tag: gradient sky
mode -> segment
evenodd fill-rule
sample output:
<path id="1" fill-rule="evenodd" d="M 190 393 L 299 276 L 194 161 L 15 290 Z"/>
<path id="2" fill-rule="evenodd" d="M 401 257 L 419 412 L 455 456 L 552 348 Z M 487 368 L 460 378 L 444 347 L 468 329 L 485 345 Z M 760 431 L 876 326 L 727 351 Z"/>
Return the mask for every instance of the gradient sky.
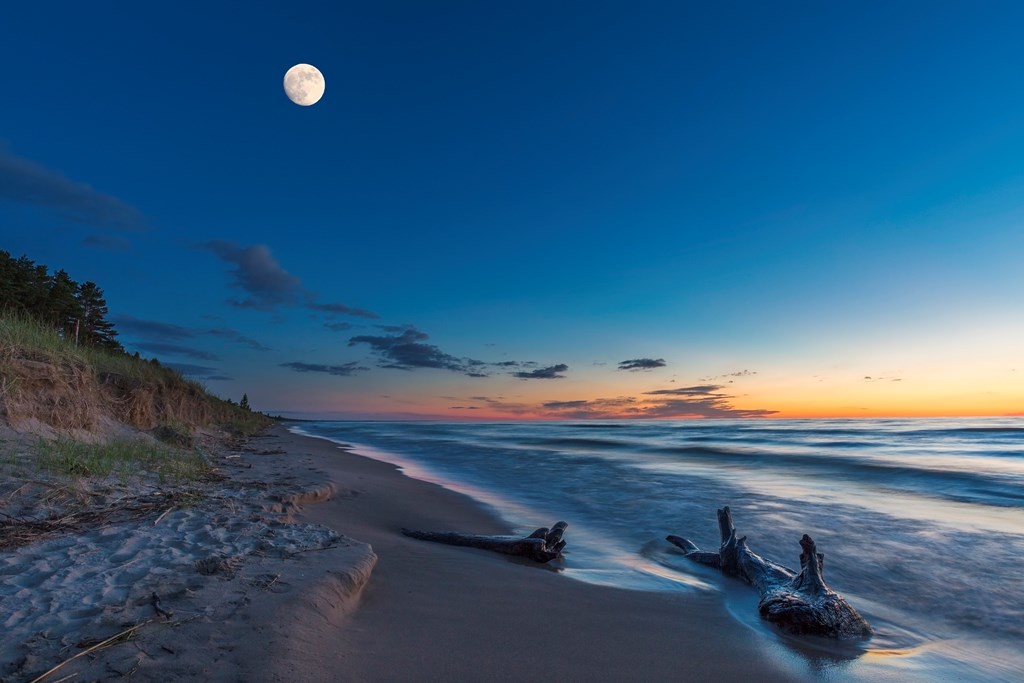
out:
<path id="1" fill-rule="evenodd" d="M 247 395 L 258 410 L 320 416 L 484 418 L 1003 415 L 1024 413 L 1024 4 L 1017 2 L 587 2 L 562 2 L 231 3 L 7 3 L 0 32 L 0 248 L 102 285 L 125 347 L 178 367 L 224 397 Z M 299 61 L 316 65 L 326 77 L 326 95 L 313 107 L 294 106 L 281 90 L 284 72 Z"/>

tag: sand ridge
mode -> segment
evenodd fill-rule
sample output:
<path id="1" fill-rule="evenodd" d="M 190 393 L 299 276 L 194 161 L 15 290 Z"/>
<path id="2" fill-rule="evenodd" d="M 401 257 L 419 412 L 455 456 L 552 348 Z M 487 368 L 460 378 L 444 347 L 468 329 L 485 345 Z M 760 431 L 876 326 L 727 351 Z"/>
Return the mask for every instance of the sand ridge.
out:
<path id="1" fill-rule="evenodd" d="M 4 633 L 0 654 L 0 677 L 5 681 L 29 681 L 90 646 L 140 623 L 128 641 L 76 659 L 44 680 L 55 680 L 76 673 L 75 680 L 105 680 L 129 675 L 141 680 L 208 679 L 233 680 L 245 673 L 264 651 L 289 651 L 286 634 L 275 633 L 273 615 L 295 601 L 295 608 L 332 623 L 352 608 L 377 559 L 369 546 L 321 525 L 292 521 L 301 506 L 327 500 L 339 492 L 318 470 L 281 452 L 244 446 L 211 455 L 229 478 L 208 486 L 203 498 L 185 509 L 172 506 L 160 514 L 110 523 L 74 534 L 65 534 L 0 552 L 0 626 Z M 249 624 L 256 638 L 242 638 Z"/>

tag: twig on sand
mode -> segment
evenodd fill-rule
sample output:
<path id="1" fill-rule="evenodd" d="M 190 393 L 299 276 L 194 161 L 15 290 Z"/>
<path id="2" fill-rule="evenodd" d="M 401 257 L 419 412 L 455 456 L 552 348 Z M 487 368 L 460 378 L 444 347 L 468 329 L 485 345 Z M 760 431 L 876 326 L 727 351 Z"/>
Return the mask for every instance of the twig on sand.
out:
<path id="1" fill-rule="evenodd" d="M 173 510 L 175 509 L 175 506 L 171 506 L 165 511 L 154 521 L 153 525 L 156 526 L 163 518 L 165 516 Z"/>
<path id="2" fill-rule="evenodd" d="M 101 649 L 117 641 L 130 635 L 143 626 L 151 622 L 153 620 L 146 620 L 135 625 L 82 651 L 58 664 L 49 670 L 30 681 L 30 683 L 38 683 L 50 675 L 54 673 L 69 663 L 76 659 Z"/>
<path id="3" fill-rule="evenodd" d="M 291 552 L 289 556 L 294 556 L 301 553 L 309 552 L 322 551 L 335 548 L 340 547 L 339 545 L 327 545 L 327 546 L 311 548 L 303 549 L 298 550 Z"/>

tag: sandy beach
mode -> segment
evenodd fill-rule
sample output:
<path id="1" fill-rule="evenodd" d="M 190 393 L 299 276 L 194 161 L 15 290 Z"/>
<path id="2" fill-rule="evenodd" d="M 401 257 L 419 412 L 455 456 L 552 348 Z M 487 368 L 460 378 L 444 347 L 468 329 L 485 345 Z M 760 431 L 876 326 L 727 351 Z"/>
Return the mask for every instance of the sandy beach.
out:
<path id="1" fill-rule="evenodd" d="M 506 534 L 512 530 L 469 497 L 405 476 L 393 465 L 355 455 L 327 441 L 294 434 L 276 425 L 267 434 L 213 456 L 228 477 L 203 505 L 184 509 L 172 504 L 166 513 L 9 549 L 2 554 L 0 603 L 5 630 L 2 681 L 33 681 L 57 664 L 65 664 L 40 680 L 198 680 L 267 681 L 698 680 L 747 677 L 762 680 L 792 680 L 796 673 L 777 652 L 763 646 L 727 614 L 719 600 L 695 594 L 665 595 L 589 585 L 561 576 L 557 569 L 478 550 L 433 544 L 402 537 L 400 527 Z M 116 635 L 114 643 L 90 650 Z"/>
<path id="2" fill-rule="evenodd" d="M 729 617 L 719 599 L 693 594 L 670 595 L 622 590 L 586 584 L 558 575 L 557 564 L 542 566 L 483 551 L 433 544 L 406 538 L 399 533 L 400 527 L 492 533 L 511 533 L 506 525 L 468 497 L 403 475 L 392 465 L 355 455 L 330 442 L 287 433 L 277 426 L 268 442 L 289 452 L 291 458 L 312 459 L 339 492 L 330 500 L 302 508 L 298 520 L 323 525 L 370 544 L 379 559 L 357 605 L 337 629 L 323 629 L 291 610 L 280 615 L 294 624 L 292 657 L 266 659 L 266 680 L 447 681 L 705 680 L 718 679 L 794 680 L 795 673 L 774 653 L 760 648 L 747 630 Z M 523 520 L 523 525 L 550 525 L 554 520 Z M 572 526 L 565 535 L 571 550 Z"/>

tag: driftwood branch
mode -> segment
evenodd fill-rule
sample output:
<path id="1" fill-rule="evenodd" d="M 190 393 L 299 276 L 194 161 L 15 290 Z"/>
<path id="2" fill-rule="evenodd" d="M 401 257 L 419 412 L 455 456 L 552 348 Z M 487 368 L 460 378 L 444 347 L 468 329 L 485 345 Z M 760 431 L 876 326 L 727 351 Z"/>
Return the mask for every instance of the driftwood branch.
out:
<path id="1" fill-rule="evenodd" d="M 540 563 L 545 563 L 559 557 L 567 542 L 561 539 L 568 523 L 560 521 L 550 528 L 540 527 L 527 537 L 464 534 L 453 532 L 439 532 L 419 531 L 402 528 L 402 533 L 408 537 L 451 545 L 479 548 L 516 556 L 526 557 Z"/>
<path id="2" fill-rule="evenodd" d="M 781 626 L 792 633 L 817 635 L 838 638 L 865 638 L 873 632 L 865 619 L 841 596 L 826 585 L 822 576 L 824 554 L 817 553 L 815 542 L 805 533 L 801 539 L 800 571 L 796 572 L 765 559 L 750 550 L 744 537 L 737 538 L 729 506 L 717 511 L 721 540 L 719 552 L 702 551 L 689 540 L 673 535 L 667 536 L 667 540 L 682 549 L 689 559 L 717 568 L 727 575 L 738 577 L 755 587 L 760 593 L 759 611 L 762 617 Z"/>

